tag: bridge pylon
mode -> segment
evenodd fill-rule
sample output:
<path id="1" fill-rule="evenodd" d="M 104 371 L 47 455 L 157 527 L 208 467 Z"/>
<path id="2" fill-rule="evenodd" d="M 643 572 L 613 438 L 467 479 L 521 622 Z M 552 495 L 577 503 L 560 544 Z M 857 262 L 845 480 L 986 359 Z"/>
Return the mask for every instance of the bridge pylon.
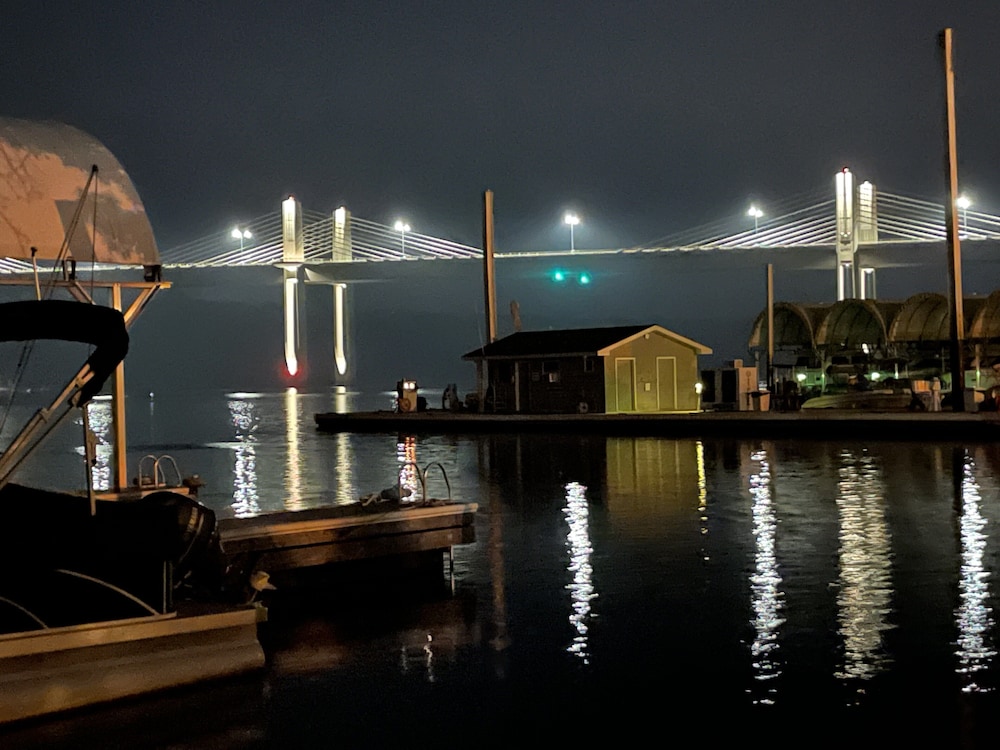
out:
<path id="1" fill-rule="evenodd" d="M 839 302 L 847 298 L 875 299 L 875 268 L 861 267 L 858 261 L 858 250 L 860 243 L 873 244 L 878 242 L 878 230 L 875 185 L 866 181 L 857 186 L 853 173 L 846 167 L 835 175 L 836 207 L 837 298 Z"/>
<path id="2" fill-rule="evenodd" d="M 282 204 L 282 261 L 276 265 L 283 271 L 284 355 L 286 368 L 289 375 L 295 377 L 306 364 L 301 319 L 302 300 L 300 271 L 304 262 L 304 249 L 301 206 L 294 196 L 289 196 Z"/>

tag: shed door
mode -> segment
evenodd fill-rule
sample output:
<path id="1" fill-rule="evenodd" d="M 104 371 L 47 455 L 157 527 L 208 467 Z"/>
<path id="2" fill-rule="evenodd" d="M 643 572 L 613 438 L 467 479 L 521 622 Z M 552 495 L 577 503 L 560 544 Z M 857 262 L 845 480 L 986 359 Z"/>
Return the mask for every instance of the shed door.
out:
<path id="1" fill-rule="evenodd" d="M 633 358 L 615 359 L 616 375 L 616 404 L 618 412 L 630 412 L 635 410 L 634 380 L 635 362 Z"/>
<path id="2" fill-rule="evenodd" d="M 657 357 L 658 410 L 677 410 L 677 380 L 676 376 L 677 364 L 676 357 Z"/>

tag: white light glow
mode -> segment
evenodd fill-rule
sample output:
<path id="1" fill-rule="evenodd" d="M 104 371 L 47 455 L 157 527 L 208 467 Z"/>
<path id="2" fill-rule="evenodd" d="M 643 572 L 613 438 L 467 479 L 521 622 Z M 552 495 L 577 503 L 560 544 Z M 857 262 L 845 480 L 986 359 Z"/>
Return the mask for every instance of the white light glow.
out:
<path id="1" fill-rule="evenodd" d="M 297 323 L 297 308 L 298 278 L 285 278 L 285 336 L 284 349 L 286 366 L 289 375 L 294 376 L 298 373 L 298 365 L 296 347 L 298 336 Z"/>

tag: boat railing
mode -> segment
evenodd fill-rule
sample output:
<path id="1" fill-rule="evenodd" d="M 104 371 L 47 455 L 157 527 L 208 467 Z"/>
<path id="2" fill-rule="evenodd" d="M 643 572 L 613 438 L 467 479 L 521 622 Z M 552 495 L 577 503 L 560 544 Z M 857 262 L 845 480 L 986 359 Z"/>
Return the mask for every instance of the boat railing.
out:
<path id="1" fill-rule="evenodd" d="M 155 487 L 180 486 L 183 480 L 175 459 L 169 455 L 155 456 L 150 453 L 140 458 L 136 482 L 139 487 Z M 172 468 L 176 481 L 168 485 L 163 467 L 164 462 L 169 464 Z M 148 475 L 144 471 L 152 461 L 152 472 Z"/>

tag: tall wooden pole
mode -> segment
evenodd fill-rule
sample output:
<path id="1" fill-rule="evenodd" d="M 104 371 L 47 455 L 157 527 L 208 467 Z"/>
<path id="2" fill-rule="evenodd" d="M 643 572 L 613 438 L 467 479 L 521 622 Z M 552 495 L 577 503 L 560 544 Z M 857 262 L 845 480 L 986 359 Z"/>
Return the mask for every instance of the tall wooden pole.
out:
<path id="1" fill-rule="evenodd" d="M 492 343 L 496 337 L 496 310 L 494 264 L 494 230 L 493 207 L 493 193 L 490 189 L 484 192 L 483 252 L 484 266 L 485 302 L 487 343 Z"/>
<path id="2" fill-rule="evenodd" d="M 774 322 L 773 307 L 774 303 L 773 282 L 773 265 L 769 263 L 766 267 L 767 320 L 768 351 L 767 356 L 767 377 L 768 391 L 773 394 L 775 389 L 774 376 Z"/>
<path id="3" fill-rule="evenodd" d="M 943 50 L 946 91 L 946 171 L 948 182 L 948 199 L 945 206 L 946 228 L 950 281 L 950 336 L 951 340 L 950 365 L 952 380 L 952 411 L 961 412 L 965 410 L 965 376 L 963 356 L 964 338 L 964 322 L 959 223 L 959 217 L 956 207 L 958 191 L 956 130 L 952 29 L 946 28 L 941 32 L 940 39 Z"/>

